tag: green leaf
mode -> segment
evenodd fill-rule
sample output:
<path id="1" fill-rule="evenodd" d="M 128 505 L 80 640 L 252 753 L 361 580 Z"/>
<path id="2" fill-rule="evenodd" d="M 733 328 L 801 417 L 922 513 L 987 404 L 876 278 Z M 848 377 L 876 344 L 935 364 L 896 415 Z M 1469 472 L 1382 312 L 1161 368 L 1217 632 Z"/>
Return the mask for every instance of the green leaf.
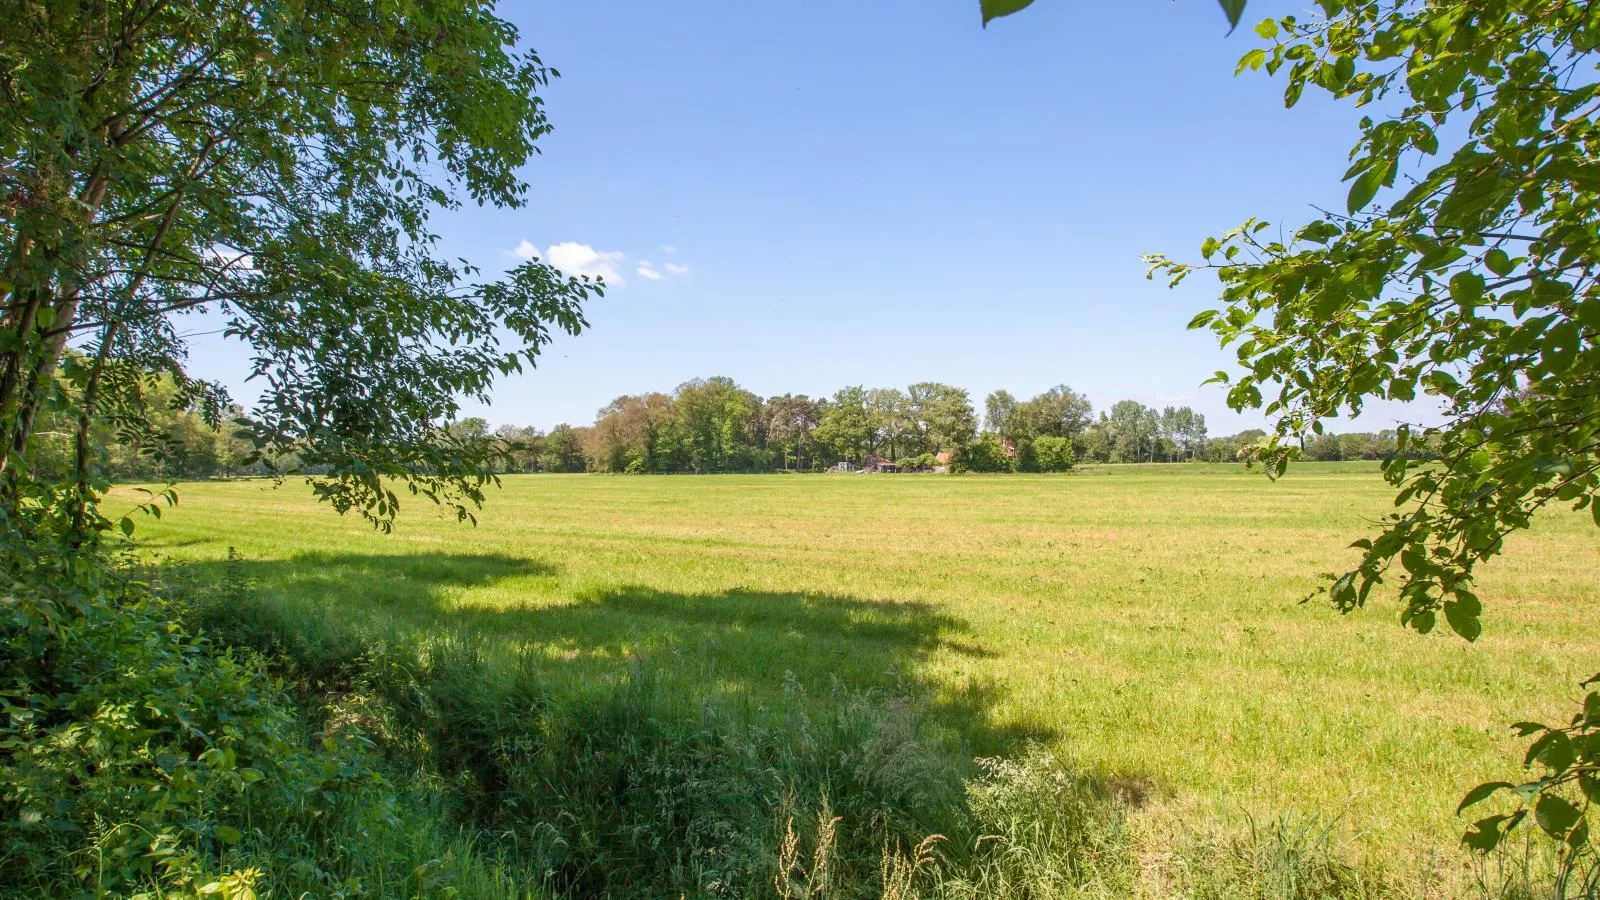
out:
<path id="1" fill-rule="evenodd" d="M 1463 271 L 1455 274 L 1449 282 L 1450 297 L 1459 305 L 1463 307 L 1475 307 L 1481 302 L 1486 286 L 1482 276 L 1474 272 Z"/>
<path id="2" fill-rule="evenodd" d="M 1466 809 L 1486 799 L 1495 793 L 1503 789 L 1513 787 L 1510 782 L 1488 782 L 1477 786 L 1467 793 L 1458 806 L 1456 811 L 1458 815 Z"/>
<path id="3" fill-rule="evenodd" d="M 1564 771 L 1571 766 L 1575 758 L 1572 740 L 1562 731 L 1547 731 L 1531 744 L 1525 755 L 1524 764 L 1529 766 L 1536 760 L 1558 773 Z"/>
<path id="4" fill-rule="evenodd" d="M 1578 780 L 1580 788 L 1585 796 L 1591 803 L 1600 804 L 1600 776 L 1585 773 L 1580 775 Z"/>
<path id="5" fill-rule="evenodd" d="M 1224 12 L 1230 24 L 1229 35 L 1237 27 L 1246 6 L 1246 0 L 1219 0 L 1219 4 Z"/>
<path id="6" fill-rule="evenodd" d="M 1031 5 L 1034 0 L 980 0 L 983 25 L 986 27 L 991 20 L 1013 14 Z"/>
<path id="7" fill-rule="evenodd" d="M 1460 636 L 1469 641 L 1474 641 L 1482 634 L 1481 613 L 1481 605 L 1474 596 L 1468 595 L 1445 602 L 1443 606 L 1446 618 L 1451 628 Z"/>
<path id="8" fill-rule="evenodd" d="M 1484 255 L 1484 264 L 1497 275 L 1504 276 L 1510 273 L 1514 267 L 1510 257 L 1503 249 L 1493 248 Z"/>
<path id="9" fill-rule="evenodd" d="M 1581 818 L 1581 811 L 1568 801 L 1552 794 L 1544 794 L 1539 799 L 1535 807 L 1535 822 L 1550 836 L 1559 839 L 1566 835 Z"/>
<path id="10" fill-rule="evenodd" d="M 1436 615 L 1430 610 L 1425 610 L 1412 617 L 1411 622 L 1412 627 L 1421 634 L 1427 634 L 1431 632 L 1436 622 Z"/>
<path id="11" fill-rule="evenodd" d="M 1354 181 L 1347 196 L 1347 210 L 1352 215 L 1364 208 L 1373 200 L 1382 184 L 1384 167 L 1380 166 L 1373 166 L 1362 172 Z"/>
<path id="12" fill-rule="evenodd" d="M 1567 834 L 1566 842 L 1569 847 L 1574 850 L 1582 849 L 1589 841 L 1589 829 L 1587 821 L 1580 817 L 1579 821 Z"/>
<path id="13" fill-rule="evenodd" d="M 231 846 L 238 843 L 242 837 L 242 833 L 237 829 L 231 826 L 225 825 L 218 825 L 212 830 L 217 839 L 226 845 Z"/>

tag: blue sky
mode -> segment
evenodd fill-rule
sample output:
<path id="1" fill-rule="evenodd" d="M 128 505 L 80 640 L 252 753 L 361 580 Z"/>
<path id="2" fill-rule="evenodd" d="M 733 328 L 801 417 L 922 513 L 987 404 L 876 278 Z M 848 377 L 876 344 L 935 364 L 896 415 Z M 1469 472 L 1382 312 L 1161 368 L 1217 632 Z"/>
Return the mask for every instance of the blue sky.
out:
<path id="1" fill-rule="evenodd" d="M 1213 0 L 1051 0 L 980 29 L 976 0 L 594 3 L 503 3 L 500 11 L 562 76 L 546 93 L 554 130 L 526 171 L 531 203 L 518 211 L 468 209 L 439 220 L 445 250 L 491 270 L 508 266 L 519 245 L 575 267 L 609 266 L 622 280 L 589 308 L 590 331 L 557 341 L 535 371 L 500 383 L 490 407 L 469 407 L 497 424 L 585 424 L 617 394 L 668 389 L 694 376 L 727 375 L 758 394 L 829 393 L 844 385 L 895 386 L 932 379 L 967 387 L 976 402 L 998 387 L 1023 397 L 1065 382 L 1105 408 L 1119 399 L 1193 406 L 1207 415 L 1214 435 L 1260 423 L 1227 410 L 1221 389 L 1198 385 L 1232 360 L 1206 332 L 1186 332 L 1187 320 L 1214 302 L 1215 281 L 1197 277 L 1176 291 L 1144 278 L 1143 251 L 1194 257 L 1201 241 L 1254 215 L 1291 226 L 1309 217 L 1312 203 L 1338 207 L 1356 112 L 1313 97 L 1285 111 L 1279 83 L 1259 73 L 1233 77 L 1236 60 L 1259 41 L 1246 24 L 1231 36 Z M 238 355 L 212 343 L 196 349 L 196 370 L 238 384 Z M 1422 412 L 1375 406 L 1359 424 L 1376 429 Z M 1305 5 L 1251 0 L 1246 23 Z"/>

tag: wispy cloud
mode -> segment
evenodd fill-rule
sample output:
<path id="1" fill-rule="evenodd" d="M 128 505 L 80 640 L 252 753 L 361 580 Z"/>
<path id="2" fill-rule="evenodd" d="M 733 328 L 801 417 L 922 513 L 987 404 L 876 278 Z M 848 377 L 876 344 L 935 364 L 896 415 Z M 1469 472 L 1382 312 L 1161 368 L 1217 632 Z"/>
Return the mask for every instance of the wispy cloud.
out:
<path id="1" fill-rule="evenodd" d="M 553 244 L 544 250 L 529 240 L 523 239 L 514 247 L 503 251 L 504 255 L 524 260 L 542 259 L 568 276 L 586 276 L 602 278 L 615 285 L 624 282 L 621 272 L 630 266 L 629 256 L 621 250 L 600 250 L 589 244 L 570 241 Z M 647 259 L 638 259 L 630 264 L 637 276 L 648 281 L 662 281 L 671 276 L 683 276 L 691 271 L 687 264 L 672 262 L 659 266 Z M 665 253 L 675 253 L 677 248 L 664 244 L 660 249 Z"/>

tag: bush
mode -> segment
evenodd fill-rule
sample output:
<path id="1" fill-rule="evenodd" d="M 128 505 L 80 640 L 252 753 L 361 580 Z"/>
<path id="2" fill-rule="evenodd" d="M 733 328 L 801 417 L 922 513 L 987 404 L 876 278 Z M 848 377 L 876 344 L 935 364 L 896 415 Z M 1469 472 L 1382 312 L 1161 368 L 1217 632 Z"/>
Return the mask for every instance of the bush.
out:
<path id="1" fill-rule="evenodd" d="M 958 449 L 952 462 L 952 470 L 990 473 L 1012 471 L 1012 461 L 999 436 L 992 433 L 985 433 L 980 435 L 972 442 Z"/>
<path id="2" fill-rule="evenodd" d="M 1033 451 L 1039 470 L 1043 472 L 1065 472 L 1072 468 L 1076 460 L 1075 453 L 1071 439 L 1066 437 L 1042 436 L 1033 441 Z"/>
<path id="3" fill-rule="evenodd" d="M 436 829 L 440 817 L 395 790 L 357 727 L 312 734 L 279 684 L 266 679 L 255 653 L 225 649 L 175 624 L 177 610 L 91 555 L 19 542 L 13 536 L 4 547 L 7 579 L 0 613 L 0 844 L 6 847 L 0 871 L 0 895 L 65 896 L 139 893 L 249 897 L 268 889 L 281 896 L 354 896 L 386 883 L 414 896 L 447 884 L 471 894 L 496 894 L 505 877 L 479 859 L 455 836 Z"/>

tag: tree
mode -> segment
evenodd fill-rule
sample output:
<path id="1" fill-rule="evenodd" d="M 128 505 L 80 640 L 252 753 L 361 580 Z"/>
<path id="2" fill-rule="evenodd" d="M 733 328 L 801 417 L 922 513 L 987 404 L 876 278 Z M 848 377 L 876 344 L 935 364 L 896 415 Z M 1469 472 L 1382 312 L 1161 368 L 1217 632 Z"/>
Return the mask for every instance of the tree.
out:
<path id="1" fill-rule="evenodd" d="M 618 398 L 597 413 L 596 421 L 588 437 L 587 452 L 590 470 L 602 472 L 674 471 L 679 461 L 672 440 L 664 440 L 666 433 L 672 426 L 675 413 L 673 399 L 661 392 Z"/>
<path id="2" fill-rule="evenodd" d="M 1077 458 L 1101 462 L 1111 462 L 1113 454 L 1113 437 L 1107 416 L 1102 412 L 1100 421 L 1088 427 L 1080 438 L 1074 444 Z"/>
<path id="3" fill-rule="evenodd" d="M 836 460 L 860 462 L 869 451 L 874 435 L 874 427 L 867 401 L 866 391 L 861 387 L 847 387 L 836 392 L 831 402 L 822 411 L 814 436 L 818 445 L 826 449 Z"/>
<path id="4" fill-rule="evenodd" d="M 805 469 L 812 460 L 813 436 L 821 418 L 821 406 L 805 395 L 785 395 L 769 398 L 764 405 L 762 414 L 767 441 L 779 454 L 781 467 L 788 470 L 791 458 L 797 469 Z"/>
<path id="5" fill-rule="evenodd" d="M 1102 424 L 1108 434 L 1113 461 L 1134 462 L 1153 460 L 1156 452 L 1159 433 L 1159 414 L 1153 409 L 1144 406 L 1136 401 L 1124 400 L 1114 404 Z"/>
<path id="6" fill-rule="evenodd" d="M 540 471 L 539 459 L 543 455 L 544 445 L 544 434 L 538 429 L 531 426 L 504 425 L 495 430 L 495 436 L 499 440 L 508 472 L 533 472 Z"/>
<path id="7" fill-rule="evenodd" d="M 1006 437 L 1013 437 L 1018 424 L 1016 420 L 1020 404 L 1014 396 L 1005 390 L 996 390 L 986 397 L 984 424 L 987 429 Z"/>
<path id="8" fill-rule="evenodd" d="M 868 391 L 867 402 L 871 416 L 874 434 L 873 451 L 882 453 L 892 460 L 899 458 L 914 427 L 910 418 L 909 399 L 905 393 L 893 388 L 879 388 Z"/>
<path id="9" fill-rule="evenodd" d="M 466 417 L 449 423 L 446 428 L 454 438 L 462 440 L 483 440 L 489 435 L 489 422 L 483 417 Z"/>
<path id="10" fill-rule="evenodd" d="M 1065 385 L 1059 385 L 1031 399 L 1020 412 L 1027 420 L 1026 429 L 1030 435 L 1046 435 L 1074 439 L 1081 435 L 1093 420 L 1093 408 L 1088 398 Z"/>
<path id="11" fill-rule="evenodd" d="M 1160 421 L 1160 431 L 1165 440 L 1171 445 L 1179 459 L 1190 459 L 1205 440 L 1207 431 L 1204 416 L 1189 407 L 1175 407 L 1168 406 L 1162 411 Z"/>
<path id="12" fill-rule="evenodd" d="M 695 472 L 747 471 L 765 466 L 758 445 L 760 398 L 741 388 L 730 378 L 715 377 L 707 379 L 694 379 L 679 386 L 673 398 L 673 407 L 682 436 L 688 469 Z"/>
<path id="13" fill-rule="evenodd" d="M 543 451 L 538 461 L 539 468 L 543 471 L 558 472 L 582 472 L 586 470 L 584 443 L 589 428 L 576 428 L 564 423 L 554 427 L 545 437 L 543 444 Z"/>
<path id="14" fill-rule="evenodd" d="M 934 453 L 947 449 L 956 449 L 970 442 L 976 434 L 976 416 L 968 393 L 962 389 L 940 383 L 924 382 L 911 385 L 907 393 L 907 414 L 910 421 L 910 434 L 911 448 L 917 453 L 929 452 Z"/>
<path id="15" fill-rule="evenodd" d="M 210 310 L 247 349 L 262 396 L 244 424 L 262 460 L 290 460 L 324 500 L 387 527 L 399 505 L 395 481 L 467 518 L 490 474 L 495 448 L 487 437 L 458 438 L 445 429 L 463 397 L 484 400 L 495 377 L 531 365 L 554 328 L 574 334 L 584 326 L 580 304 L 602 287 L 531 259 L 494 280 L 436 254 L 430 216 L 465 199 L 498 206 L 520 206 L 526 189 L 517 174 L 549 127 L 538 93 L 551 75 L 535 54 L 514 51 L 515 29 L 478 4 L 320 0 L 271 7 L 234 0 L 127 0 L 111 5 L 0 0 L 0 230 L 0 441 L 5 509 L 42 508 L 65 513 L 79 538 L 100 526 L 94 503 L 105 474 L 95 470 L 92 440 L 99 423 L 125 431 L 145 412 L 137 397 L 140 381 L 164 373 L 213 428 L 221 424 L 226 393 L 187 374 L 177 315 Z M 75 423 L 74 472 L 65 488 L 31 482 L 26 471 L 37 422 L 52 408 Z"/>
<path id="16" fill-rule="evenodd" d="M 1217 270 L 1224 308 L 1203 313 L 1193 321 L 1236 348 L 1242 375 L 1218 374 L 1235 409 L 1265 408 L 1277 426 L 1253 451 L 1272 474 L 1282 473 L 1296 444 L 1334 415 L 1359 413 L 1367 398 L 1435 397 L 1445 414 L 1438 427 L 1402 427 L 1382 472 L 1397 491 L 1397 508 L 1372 538 L 1357 542 L 1361 558 L 1325 589 L 1336 609 L 1361 608 L 1386 576 L 1397 582 L 1406 625 L 1425 633 L 1440 618 L 1469 642 L 1480 636 L 1482 603 L 1472 589 L 1477 566 L 1502 552 L 1505 537 L 1554 503 L 1591 511 L 1600 525 L 1600 345 L 1600 167 L 1594 162 L 1600 141 L 1600 82 L 1595 77 L 1600 20 L 1591 4 L 1498 0 L 1322 2 L 1320 19 L 1266 21 L 1257 30 L 1272 46 L 1249 51 L 1239 68 L 1286 74 L 1285 101 L 1292 107 L 1308 87 L 1373 110 L 1360 124 L 1344 213 L 1323 213 L 1279 240 L 1256 220 L 1202 245 L 1200 265 L 1151 259 L 1176 282 L 1203 265 Z M 1531 811 L 1539 827 L 1577 854 L 1588 842 L 1587 809 L 1600 799 L 1600 693 L 1590 681 L 1582 710 L 1568 724 L 1518 726 L 1520 733 L 1537 736 L 1527 759 L 1539 772 L 1524 785 L 1490 784 L 1468 794 L 1463 807 L 1510 789 L 1522 804 L 1477 822 L 1465 841 L 1489 851 Z M 1409 458 L 1420 448 L 1439 462 L 1416 467 Z"/>

